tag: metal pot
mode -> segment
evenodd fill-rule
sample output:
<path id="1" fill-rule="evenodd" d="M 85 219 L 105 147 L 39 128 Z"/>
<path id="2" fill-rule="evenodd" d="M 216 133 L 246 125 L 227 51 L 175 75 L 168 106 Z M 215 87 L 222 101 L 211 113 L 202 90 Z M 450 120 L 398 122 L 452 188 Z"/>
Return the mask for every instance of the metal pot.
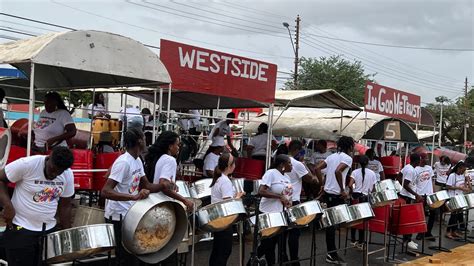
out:
<path id="1" fill-rule="evenodd" d="M 465 195 L 466 200 L 468 204 L 469 209 L 470 208 L 474 208 L 474 193 L 470 193 L 470 194 Z"/>
<path id="2" fill-rule="evenodd" d="M 387 205 L 392 203 L 398 199 L 398 196 L 396 190 L 386 190 L 384 191 L 371 193 L 369 197 L 369 201 L 373 206 L 378 207 Z"/>
<path id="3" fill-rule="evenodd" d="M 259 214 L 259 232 L 262 238 L 267 238 L 275 235 L 282 231 L 282 230 L 288 226 L 287 220 L 283 212 L 275 212 L 271 213 L 263 213 Z M 249 219 L 252 224 L 255 225 L 255 215 Z"/>
<path id="4" fill-rule="evenodd" d="M 311 200 L 291 207 L 287 209 L 287 212 L 290 225 L 303 226 L 308 224 L 315 219 L 317 215 L 322 213 L 323 211 L 319 201 L 315 200 Z"/>
<path id="5" fill-rule="evenodd" d="M 321 227 L 324 228 L 337 225 L 340 224 L 350 221 L 351 218 L 347 204 L 342 204 L 337 206 L 325 209 L 321 218 L 320 223 Z"/>
<path id="6" fill-rule="evenodd" d="M 356 224 L 357 222 L 361 222 L 362 220 L 374 217 L 375 215 L 371 206 L 368 202 L 364 202 L 364 203 L 355 204 L 348 207 L 348 208 L 351 218 L 348 222 L 352 225 Z"/>
<path id="7" fill-rule="evenodd" d="M 468 207 L 468 204 L 466 199 L 464 195 L 462 194 L 461 194 L 450 198 L 446 205 L 448 211 L 451 212 L 463 209 Z"/>
<path id="8" fill-rule="evenodd" d="M 101 224 L 105 223 L 104 212 L 104 210 L 96 208 L 86 206 L 82 205 L 79 205 L 76 209 L 72 226 L 74 227 L 88 225 L 97 224 Z"/>
<path id="9" fill-rule="evenodd" d="M 124 218 L 122 225 L 122 241 L 124 248 L 146 263 L 157 263 L 165 259 L 173 253 L 183 239 L 185 235 L 187 227 L 187 215 L 184 207 L 182 203 L 168 197 L 161 193 L 151 193 L 147 199 L 137 201 L 129 210 Z"/>
<path id="10" fill-rule="evenodd" d="M 192 198 L 202 199 L 211 196 L 211 188 L 210 186 L 212 182 L 212 178 L 206 178 L 194 182 L 190 184 L 190 189 L 189 187 L 190 193 Z"/>
<path id="11" fill-rule="evenodd" d="M 89 225 L 71 228 L 51 233 L 46 235 L 44 244 L 45 248 L 43 256 L 48 263 L 57 263 L 71 261 L 91 255 L 108 251 L 113 249 L 116 246 L 113 225 L 111 224 L 97 224 L 95 225 Z"/>
<path id="12" fill-rule="evenodd" d="M 223 201 L 208 205 L 200 209 L 197 214 L 199 223 L 202 230 L 213 232 L 221 231 L 227 228 L 238 220 L 241 215 L 247 213 L 241 199 L 229 199 Z"/>
<path id="13" fill-rule="evenodd" d="M 450 198 L 448 193 L 446 190 L 442 190 L 430 195 L 429 194 L 426 198 L 427 203 L 430 208 L 438 208 L 445 204 L 446 200 L 447 200 Z"/>

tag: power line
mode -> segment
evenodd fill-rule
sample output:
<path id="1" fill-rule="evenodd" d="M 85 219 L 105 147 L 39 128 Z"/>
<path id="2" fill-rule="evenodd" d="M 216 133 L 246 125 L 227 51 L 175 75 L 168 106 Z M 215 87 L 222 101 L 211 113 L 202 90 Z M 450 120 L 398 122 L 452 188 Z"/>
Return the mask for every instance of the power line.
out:
<path id="1" fill-rule="evenodd" d="M 431 78 L 440 79 L 438 80 L 444 79 L 445 81 L 443 82 L 453 82 L 458 84 L 462 84 L 462 83 L 451 77 L 445 76 L 438 73 L 434 73 L 418 67 L 404 63 L 395 59 L 384 55 L 385 54 L 378 53 L 372 50 L 356 44 L 350 44 L 354 47 L 356 47 L 375 55 L 384 58 L 391 64 L 396 65 L 396 64 L 403 67 L 408 69 L 413 72 L 413 69 L 418 70 L 419 73 L 425 73 L 432 76 Z M 330 32 L 323 30 L 322 29 L 311 25 L 310 27 L 309 25 L 310 30 L 312 28 L 316 30 L 324 33 L 330 36 L 337 37 L 339 37 L 335 35 L 330 33 Z"/>
<path id="2" fill-rule="evenodd" d="M 7 28 L 1 28 L 0 26 L 0 30 L 2 31 L 6 31 L 7 32 L 19 34 L 24 35 L 35 37 L 36 37 L 36 35 L 28 33 L 15 30 L 5 29 Z"/>
<path id="3" fill-rule="evenodd" d="M 0 38 L 9 40 L 16 41 L 20 40 L 20 38 L 12 37 L 14 36 L 2 35 L 0 33 Z"/>
<path id="4" fill-rule="evenodd" d="M 270 12 L 253 8 L 248 8 L 250 7 L 240 5 L 226 1 L 221 2 L 221 3 L 232 7 L 232 6 L 237 9 L 248 11 L 250 11 L 257 14 L 263 14 L 267 16 L 270 16 L 278 18 L 284 17 L 288 19 L 294 19 L 280 14 L 277 14 Z"/>
<path id="5" fill-rule="evenodd" d="M 450 48 L 428 47 L 411 46 L 403 45 L 395 45 L 378 43 L 368 42 L 358 41 L 345 39 L 337 38 L 326 36 L 316 34 L 312 34 L 313 37 L 315 37 L 333 40 L 352 43 L 375 46 L 385 47 L 398 48 L 405 49 L 426 50 L 448 51 L 457 52 L 470 52 L 474 51 L 474 48 Z"/>
<path id="6" fill-rule="evenodd" d="M 58 25 L 56 24 L 44 22 L 41 22 L 37 20 L 27 18 L 14 15 L 5 13 L 0 13 L 0 15 L 2 15 L 15 18 L 24 20 L 32 22 L 40 23 L 42 24 L 56 27 L 71 30 L 75 30 L 75 29 L 63 26 Z"/>
<path id="7" fill-rule="evenodd" d="M 5 20 L 1 20 L 0 18 L 0 22 L 8 23 L 16 25 L 28 27 L 36 29 L 38 29 L 46 31 L 51 31 L 51 29 L 43 28 L 44 27 L 39 27 L 31 25 L 29 25 L 22 23 Z"/>
<path id="8" fill-rule="evenodd" d="M 446 91 L 453 92 L 452 90 L 446 90 L 446 88 L 441 86 L 436 83 L 434 83 L 429 80 L 424 79 L 420 77 L 414 76 L 409 74 L 405 74 L 405 73 L 393 68 L 388 67 L 374 61 L 362 58 L 359 56 L 352 53 L 348 52 L 345 50 L 323 42 L 314 38 L 310 37 L 311 40 L 313 40 L 319 44 L 313 43 L 315 45 L 325 45 L 333 48 L 337 50 L 335 51 L 342 51 L 342 52 L 347 54 L 353 56 L 359 60 L 365 65 L 369 65 L 367 64 L 370 63 L 377 69 L 379 67 L 383 69 L 386 69 L 393 74 L 418 83 L 422 83 L 417 79 L 421 80 L 425 80 L 431 86 L 435 88 L 438 88 L 438 90 L 442 90 Z M 394 72 L 399 73 L 404 76 L 402 76 L 392 73 Z M 409 78 L 409 77 L 413 77 L 414 79 Z M 340 52 L 335 52 L 338 53 Z"/>

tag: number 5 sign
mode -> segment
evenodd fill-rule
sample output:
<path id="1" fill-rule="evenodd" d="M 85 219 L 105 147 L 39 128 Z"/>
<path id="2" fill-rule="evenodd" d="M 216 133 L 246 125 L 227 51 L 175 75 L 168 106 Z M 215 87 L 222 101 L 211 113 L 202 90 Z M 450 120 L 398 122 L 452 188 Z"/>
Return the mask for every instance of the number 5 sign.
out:
<path id="1" fill-rule="evenodd" d="M 385 121 L 384 124 L 384 139 L 387 140 L 400 140 L 401 136 L 400 129 L 400 122 L 398 121 Z"/>

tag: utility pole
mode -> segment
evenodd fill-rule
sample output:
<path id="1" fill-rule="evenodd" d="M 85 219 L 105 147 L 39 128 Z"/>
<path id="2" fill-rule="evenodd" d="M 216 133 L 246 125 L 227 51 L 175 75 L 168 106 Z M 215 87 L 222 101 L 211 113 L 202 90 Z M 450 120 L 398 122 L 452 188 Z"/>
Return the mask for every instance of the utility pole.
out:
<path id="1" fill-rule="evenodd" d="M 441 149 L 442 141 L 442 137 L 443 121 L 443 111 L 444 101 L 441 102 L 440 113 L 440 117 L 439 132 L 438 141 L 438 145 Z M 434 147 L 433 148 L 434 150 Z"/>
<path id="2" fill-rule="evenodd" d="M 468 109 L 468 79 L 466 76 L 465 80 L 464 97 L 464 115 L 465 119 L 464 132 L 464 153 L 467 153 L 467 146 L 466 148 L 467 140 L 467 130 L 469 126 Z"/>
<path id="3" fill-rule="evenodd" d="M 299 88 L 298 87 L 298 72 L 299 58 L 298 54 L 299 50 L 299 42 L 300 24 L 300 17 L 301 16 L 297 15 L 296 24 L 295 47 L 295 51 L 294 70 L 294 81 L 295 89 Z"/>

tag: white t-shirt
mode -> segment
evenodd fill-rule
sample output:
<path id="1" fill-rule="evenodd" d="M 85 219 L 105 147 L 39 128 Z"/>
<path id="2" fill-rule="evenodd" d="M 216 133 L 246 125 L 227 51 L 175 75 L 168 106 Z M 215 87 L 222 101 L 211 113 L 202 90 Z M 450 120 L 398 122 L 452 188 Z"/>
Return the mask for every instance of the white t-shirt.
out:
<path id="1" fill-rule="evenodd" d="M 96 105 L 90 104 L 88 107 L 88 115 L 92 115 L 93 112 L 95 116 L 96 115 L 103 116 L 107 114 L 107 111 L 104 105 L 99 103 Z M 93 111 L 92 113 L 92 109 L 94 109 Z"/>
<path id="2" fill-rule="evenodd" d="M 176 178 L 177 164 L 177 162 L 175 158 L 167 154 L 163 154 L 157 162 L 155 166 L 155 169 L 153 183 L 159 184 L 160 179 L 164 178 L 172 182 L 175 182 Z"/>
<path id="3" fill-rule="evenodd" d="M 401 171 L 403 177 L 402 184 L 402 188 L 404 185 L 405 180 L 406 180 L 410 181 L 410 185 L 409 185 L 412 190 L 416 192 L 415 179 L 416 176 L 415 169 L 411 164 L 407 164 Z M 401 195 L 415 199 L 415 196 L 409 192 L 404 188 L 403 187 L 400 193 Z"/>
<path id="4" fill-rule="evenodd" d="M 380 161 L 376 160 L 369 160 L 367 167 L 368 168 L 373 171 L 376 175 L 377 181 L 380 181 L 380 172 L 383 172 L 384 170 L 384 169 Z"/>
<path id="5" fill-rule="evenodd" d="M 292 171 L 289 173 L 287 173 L 290 179 L 293 189 L 292 201 L 300 201 L 300 197 L 302 189 L 302 177 L 308 174 L 308 171 L 304 165 L 304 164 L 299 161 L 298 161 L 292 157 L 290 157 L 292 166 Z"/>
<path id="6" fill-rule="evenodd" d="M 212 146 L 217 146 L 212 144 L 217 143 L 224 143 L 224 137 L 226 136 L 231 137 L 231 129 L 226 120 L 225 119 L 221 121 L 217 123 L 216 123 L 212 130 L 210 134 L 211 137 L 212 135 L 212 140 L 211 147 Z M 217 128 L 219 129 L 219 133 L 216 135 L 215 136 L 215 132 Z M 216 145 L 219 146 L 221 145 Z"/>
<path id="7" fill-rule="evenodd" d="M 55 216 L 57 211 L 58 203 L 60 197 L 71 197 L 74 193 L 74 177 L 72 171 L 68 169 L 54 179 L 49 181 L 44 175 L 45 161 L 47 156 L 41 155 L 24 157 L 9 164 L 5 167 L 5 172 L 9 181 L 16 184 L 11 201 L 16 212 L 13 223 L 32 231 L 42 231 L 42 225 L 46 222 L 46 230 L 53 228 L 56 224 Z"/>
<path id="8" fill-rule="evenodd" d="M 204 158 L 203 175 L 206 177 L 210 177 L 208 176 L 206 171 L 214 171 L 217 165 L 218 165 L 218 161 L 220 156 L 212 152 L 211 152 Z"/>
<path id="9" fill-rule="evenodd" d="M 341 189 L 337 181 L 335 173 L 337 168 L 341 163 L 347 165 L 346 169 L 342 173 L 342 181 L 343 189 L 345 189 L 346 179 L 347 174 L 352 165 L 353 158 L 343 152 L 339 152 L 334 154 L 333 154 L 326 158 L 325 162 L 327 166 L 326 180 L 325 182 L 324 191 L 330 194 L 337 195 L 341 195 Z"/>
<path id="10" fill-rule="evenodd" d="M 40 113 L 39 118 L 34 125 L 35 145 L 39 147 L 44 147 L 47 140 L 53 137 L 61 135 L 65 132 L 65 126 L 74 123 L 74 122 L 70 114 L 67 110 L 59 109 L 55 111 L 50 113 L 44 110 Z M 58 146 L 67 146 L 66 141 L 62 141 Z"/>
<path id="11" fill-rule="evenodd" d="M 439 162 L 436 162 L 434 165 L 434 171 L 436 175 L 436 181 L 439 183 L 446 184 L 447 177 L 449 172 L 450 167 L 451 169 L 451 164 L 443 165 Z"/>
<path id="12" fill-rule="evenodd" d="M 457 175 L 456 173 L 452 173 L 448 176 L 447 180 L 446 185 L 451 186 L 461 187 L 465 185 L 465 177 L 462 173 L 462 175 Z M 448 193 L 450 197 L 451 197 L 465 193 L 461 190 L 455 189 L 457 190 L 448 190 Z"/>
<path id="13" fill-rule="evenodd" d="M 326 151 L 325 153 L 315 152 L 311 155 L 310 161 L 312 164 L 316 166 L 319 162 L 323 161 L 327 158 L 332 154 L 330 151 Z M 321 169 L 322 174 L 325 175 L 327 171 L 327 168 L 323 168 L 325 169 Z"/>
<path id="14" fill-rule="evenodd" d="M 270 169 L 263 175 L 261 185 L 265 185 L 269 188 L 270 192 L 286 196 L 290 198 L 292 197 L 293 191 L 290 181 L 289 177 L 280 173 L 277 169 Z M 283 205 L 279 198 L 270 198 L 262 197 L 259 208 L 260 211 L 265 213 L 274 212 L 283 212 Z"/>
<path id="15" fill-rule="evenodd" d="M 258 156 L 266 156 L 267 142 L 268 134 L 266 133 L 262 133 L 262 134 L 252 137 L 248 144 L 250 146 L 254 147 L 254 148 L 252 152 L 252 157 L 253 155 Z M 273 140 L 277 141 L 276 140 L 272 135 L 272 140 Z"/>
<path id="16" fill-rule="evenodd" d="M 188 116 L 189 120 L 189 127 L 192 128 L 199 128 L 200 126 L 200 114 L 198 110 L 189 110 L 188 112 L 189 114 L 193 114 L 193 116 Z"/>
<path id="17" fill-rule="evenodd" d="M 225 198 L 233 198 L 235 195 L 235 191 L 233 185 L 231 181 L 226 175 L 222 174 L 216 181 L 216 183 L 212 186 L 211 191 L 211 204 L 214 203 L 222 201 Z"/>
<path id="18" fill-rule="evenodd" d="M 432 178 L 434 174 L 432 169 L 429 165 L 425 165 L 424 167 L 419 166 L 415 167 L 415 173 L 416 177 L 414 182 L 416 186 L 416 190 L 415 191 L 420 195 L 432 195 L 433 193 L 433 187 Z"/>
<path id="19" fill-rule="evenodd" d="M 361 194 L 367 195 L 372 192 L 372 190 L 376 182 L 377 182 L 376 173 L 371 170 L 367 168 L 365 170 L 365 177 L 363 177 L 361 168 L 359 168 L 353 171 L 352 170 L 351 176 L 353 180 L 354 178 L 354 183 L 355 187 L 353 191 L 359 193 L 363 193 Z"/>
<path id="20" fill-rule="evenodd" d="M 114 189 L 117 192 L 125 194 L 136 195 L 139 191 L 139 185 L 141 177 L 145 176 L 143 164 L 140 158 L 135 158 L 127 152 L 117 158 L 115 162 L 113 163 L 110 174 L 108 178 L 118 182 Z M 105 208 L 105 218 L 109 219 L 111 216 L 113 220 L 120 220 L 120 215 L 122 215 L 122 219 L 128 211 L 131 206 L 133 205 L 134 201 L 121 201 L 107 200 Z"/>

